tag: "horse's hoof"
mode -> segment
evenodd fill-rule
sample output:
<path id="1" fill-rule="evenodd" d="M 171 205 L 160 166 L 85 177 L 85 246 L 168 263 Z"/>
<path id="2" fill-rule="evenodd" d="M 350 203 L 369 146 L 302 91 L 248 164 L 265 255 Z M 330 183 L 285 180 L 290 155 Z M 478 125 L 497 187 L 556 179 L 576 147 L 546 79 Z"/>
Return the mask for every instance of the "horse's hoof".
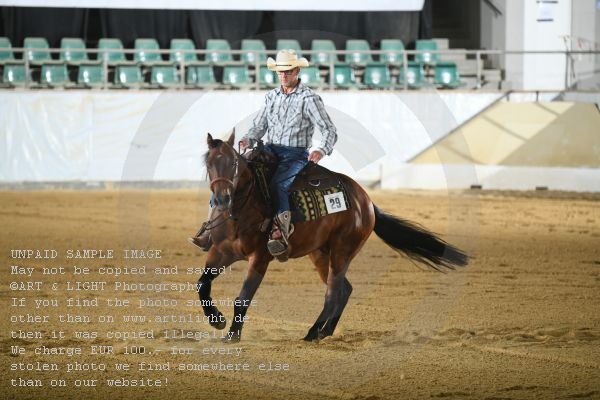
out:
<path id="1" fill-rule="evenodd" d="M 217 320 L 215 321 L 210 320 L 210 325 L 216 329 L 221 330 L 225 328 L 226 326 L 226 320 L 222 313 L 220 312 L 218 312 Z"/>
<path id="2" fill-rule="evenodd" d="M 317 337 L 317 341 L 320 341 L 324 339 L 329 336 L 333 336 L 331 334 L 323 332 L 324 331 L 319 331 Z"/>
<path id="3" fill-rule="evenodd" d="M 221 321 L 223 322 L 214 323 L 216 324 L 211 324 L 215 329 L 222 330 L 226 327 L 226 321 Z"/>
<path id="4" fill-rule="evenodd" d="M 229 343 L 236 343 L 240 341 L 241 339 L 241 331 L 239 330 L 235 330 L 237 331 L 229 331 L 227 335 L 223 340 L 224 342 Z"/>
<path id="5" fill-rule="evenodd" d="M 311 329 L 303 339 L 305 341 L 310 342 L 314 342 L 319 340 L 317 333 L 318 332 L 313 332 Z"/>

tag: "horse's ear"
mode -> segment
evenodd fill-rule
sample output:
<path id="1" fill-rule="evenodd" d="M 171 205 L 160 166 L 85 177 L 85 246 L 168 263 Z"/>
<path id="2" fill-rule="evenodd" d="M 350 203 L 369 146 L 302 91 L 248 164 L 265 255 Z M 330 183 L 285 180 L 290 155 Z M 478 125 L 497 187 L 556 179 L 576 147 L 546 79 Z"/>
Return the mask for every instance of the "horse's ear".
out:
<path id="1" fill-rule="evenodd" d="M 227 141 L 228 144 L 233 147 L 234 146 L 235 138 L 235 127 L 234 127 L 230 136 Z"/>
<path id="2" fill-rule="evenodd" d="M 207 144 L 209 148 L 212 148 L 213 146 L 213 138 L 211 134 L 209 133 L 207 133 Z"/>

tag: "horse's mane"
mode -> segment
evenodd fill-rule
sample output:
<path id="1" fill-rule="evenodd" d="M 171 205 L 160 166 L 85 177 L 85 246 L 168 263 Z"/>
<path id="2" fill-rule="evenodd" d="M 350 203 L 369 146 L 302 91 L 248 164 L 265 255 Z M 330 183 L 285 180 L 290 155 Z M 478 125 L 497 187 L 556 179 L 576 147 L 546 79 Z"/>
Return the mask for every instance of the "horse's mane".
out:
<path id="1" fill-rule="evenodd" d="M 272 154 L 266 151 L 260 146 L 258 146 L 251 150 L 251 151 L 244 155 L 244 158 L 251 163 L 261 163 L 269 165 L 275 164 L 277 160 Z"/>

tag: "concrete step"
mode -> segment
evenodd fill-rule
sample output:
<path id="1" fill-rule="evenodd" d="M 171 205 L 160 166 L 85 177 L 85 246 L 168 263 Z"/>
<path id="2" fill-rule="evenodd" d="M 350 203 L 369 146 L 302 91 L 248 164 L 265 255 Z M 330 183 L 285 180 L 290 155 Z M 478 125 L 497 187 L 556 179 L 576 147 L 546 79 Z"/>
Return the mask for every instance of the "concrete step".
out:
<path id="1" fill-rule="evenodd" d="M 478 63 L 476 59 L 468 59 L 456 62 L 458 70 L 460 75 L 471 75 L 475 76 L 477 73 L 477 67 Z M 483 70 L 483 60 L 479 59 L 479 65 L 480 71 Z"/>
<path id="2" fill-rule="evenodd" d="M 439 55 L 442 60 L 445 61 L 456 61 L 454 62 L 462 61 L 466 60 L 466 54 L 462 53 L 445 53 Z M 466 50 L 464 49 L 450 49 L 453 50 Z"/>
<path id="3" fill-rule="evenodd" d="M 432 40 L 437 43 L 438 49 L 442 50 L 449 49 L 449 39 L 447 38 L 434 38 L 430 40 Z"/>
<path id="4" fill-rule="evenodd" d="M 500 82 L 502 79 L 502 75 L 501 70 L 495 69 L 487 69 L 483 70 L 482 75 L 484 81 L 493 82 Z"/>

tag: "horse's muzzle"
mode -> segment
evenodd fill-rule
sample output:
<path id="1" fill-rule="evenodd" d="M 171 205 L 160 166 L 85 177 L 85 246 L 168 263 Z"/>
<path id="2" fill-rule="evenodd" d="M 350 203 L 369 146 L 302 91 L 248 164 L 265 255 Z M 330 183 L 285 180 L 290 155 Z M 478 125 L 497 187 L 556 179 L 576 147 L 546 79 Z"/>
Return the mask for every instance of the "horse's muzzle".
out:
<path id="1" fill-rule="evenodd" d="M 215 204 L 220 211 L 223 211 L 227 209 L 231 208 L 232 202 L 232 196 L 229 194 L 215 194 L 215 200 L 214 198 Z"/>

